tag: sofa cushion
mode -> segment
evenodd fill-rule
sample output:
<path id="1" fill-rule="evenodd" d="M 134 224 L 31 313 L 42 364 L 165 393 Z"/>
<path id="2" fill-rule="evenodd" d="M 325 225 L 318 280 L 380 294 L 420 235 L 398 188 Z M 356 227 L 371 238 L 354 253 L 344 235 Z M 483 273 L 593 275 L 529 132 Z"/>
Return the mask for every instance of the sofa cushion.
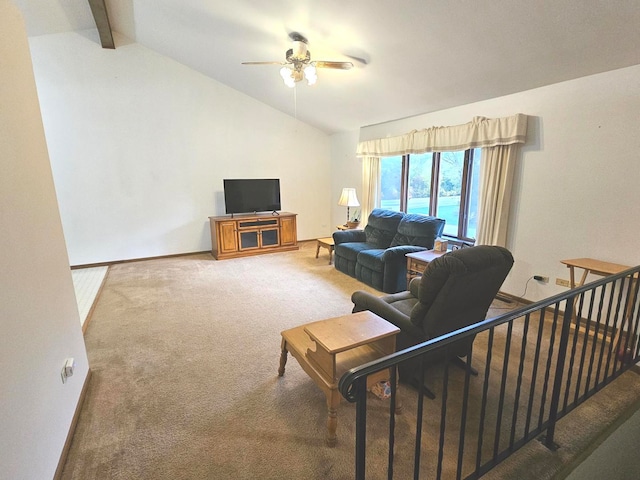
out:
<path id="1" fill-rule="evenodd" d="M 373 246 L 366 243 L 360 242 L 345 242 L 347 243 L 335 244 L 335 255 L 355 262 L 357 259 L 358 255 L 361 251 L 373 248 Z"/>
<path id="2" fill-rule="evenodd" d="M 391 243 L 391 246 L 406 245 L 422 246 L 428 249 L 433 249 L 435 239 L 441 235 L 446 221 L 436 217 L 418 214 L 405 214 L 398 226 L 397 231 Z"/>
<path id="3" fill-rule="evenodd" d="M 367 249 L 359 252 L 357 256 L 357 262 L 364 268 L 377 272 L 384 272 L 385 264 L 383 260 L 383 256 L 385 253 L 386 249 Z"/>
<path id="4" fill-rule="evenodd" d="M 374 209 L 368 217 L 367 224 L 364 230 L 366 237 L 366 243 L 376 248 L 388 248 L 397 232 L 398 226 L 405 215 L 401 212 L 397 212 L 383 209 Z"/>

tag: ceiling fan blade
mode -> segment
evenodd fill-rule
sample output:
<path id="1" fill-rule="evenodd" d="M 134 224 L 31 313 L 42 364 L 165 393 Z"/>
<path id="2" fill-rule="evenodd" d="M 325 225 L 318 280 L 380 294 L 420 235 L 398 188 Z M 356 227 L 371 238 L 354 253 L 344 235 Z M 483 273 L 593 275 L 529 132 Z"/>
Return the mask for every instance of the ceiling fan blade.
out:
<path id="1" fill-rule="evenodd" d="M 368 65 L 369 61 L 369 59 L 364 56 L 360 57 L 347 54 L 344 55 L 355 61 L 355 62 L 365 66 Z"/>
<path id="2" fill-rule="evenodd" d="M 323 61 L 314 61 L 315 67 L 319 68 L 341 69 L 346 70 L 351 69 L 354 65 L 350 62 L 345 62 Z"/>
<path id="3" fill-rule="evenodd" d="M 270 61 L 272 62 L 266 61 L 268 62 L 242 62 L 243 65 L 285 65 L 287 64 L 286 62 L 282 62 Z"/>

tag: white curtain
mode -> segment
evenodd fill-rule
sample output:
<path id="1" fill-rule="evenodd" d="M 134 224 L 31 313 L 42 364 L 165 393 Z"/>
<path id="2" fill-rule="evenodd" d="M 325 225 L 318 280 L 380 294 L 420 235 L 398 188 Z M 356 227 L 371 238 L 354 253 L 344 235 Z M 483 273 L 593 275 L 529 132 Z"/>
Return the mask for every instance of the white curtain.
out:
<path id="1" fill-rule="evenodd" d="M 479 200 L 479 207 L 476 244 L 506 246 L 507 232 L 512 186 L 516 160 L 519 150 L 519 144 L 503 145 L 482 149 Z"/>
<path id="2" fill-rule="evenodd" d="M 479 216 L 477 230 L 477 243 L 504 246 L 506 242 L 509 208 L 512 186 L 513 174 L 520 145 L 526 142 L 527 116 L 522 113 L 509 117 L 491 119 L 483 117 L 475 117 L 471 122 L 461 125 L 429 128 L 421 130 L 414 130 L 404 135 L 364 141 L 358 144 L 357 155 L 363 157 L 363 187 L 362 218 L 365 222 L 371 210 L 380 205 L 379 193 L 380 173 L 380 157 L 394 156 L 430 152 L 457 151 L 475 148 L 482 148 L 482 152 L 479 200 Z"/>
<path id="3" fill-rule="evenodd" d="M 362 170 L 363 176 L 362 180 L 363 188 L 363 198 L 361 204 L 361 227 L 365 226 L 369 215 L 373 209 L 380 206 L 380 157 L 367 156 L 362 159 Z"/>

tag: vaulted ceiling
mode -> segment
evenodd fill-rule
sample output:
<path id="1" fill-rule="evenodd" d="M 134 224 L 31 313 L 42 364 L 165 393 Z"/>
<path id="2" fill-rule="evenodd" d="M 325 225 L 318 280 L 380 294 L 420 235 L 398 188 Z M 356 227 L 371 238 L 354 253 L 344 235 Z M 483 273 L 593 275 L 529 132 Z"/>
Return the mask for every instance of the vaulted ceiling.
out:
<path id="1" fill-rule="evenodd" d="M 330 133 L 353 130 L 359 127 L 456 106 L 640 63 L 640 3 L 636 0 L 556 0 L 547 2 L 526 0 L 278 0 L 237 0 L 226 2 L 211 0 L 106 0 L 112 30 L 290 115 Z M 87 0 L 13 0 L 23 12 L 29 36 L 96 28 Z M 242 61 L 285 61 L 285 51 L 291 47 L 290 32 L 298 31 L 308 39 L 312 60 L 352 61 L 352 70 L 319 69 L 316 86 L 300 82 L 292 89 L 283 85 L 278 65 L 241 66 Z"/>

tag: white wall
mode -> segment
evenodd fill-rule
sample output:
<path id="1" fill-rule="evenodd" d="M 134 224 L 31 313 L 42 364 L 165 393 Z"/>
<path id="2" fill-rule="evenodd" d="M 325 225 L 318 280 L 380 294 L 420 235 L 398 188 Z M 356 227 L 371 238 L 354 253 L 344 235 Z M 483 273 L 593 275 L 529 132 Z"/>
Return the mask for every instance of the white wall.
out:
<path id="1" fill-rule="evenodd" d="M 640 252 L 636 243 L 640 232 L 639 160 L 640 142 L 640 69 L 639 65 L 459 107 L 360 129 L 360 141 L 402 134 L 412 130 L 441 125 L 454 125 L 469 122 L 474 116 L 501 117 L 521 113 L 529 115 L 528 141 L 523 148 L 515 180 L 508 244 L 517 262 L 502 289 L 509 293 L 522 297 L 528 277 L 536 274 L 552 277 L 548 285 L 529 282 L 525 297 L 531 300 L 540 300 L 565 289 L 555 285 L 555 277 L 568 279 L 568 269 L 559 263 L 561 259 L 589 257 L 632 266 L 640 264 Z M 339 147 L 344 151 L 354 151 L 355 143 L 348 145 L 342 142 Z"/>
<path id="2" fill-rule="evenodd" d="M 207 250 L 211 249 L 208 216 L 224 214 L 222 182 L 224 178 L 251 177 L 281 178 L 282 210 L 298 213 L 298 238 L 302 240 L 326 235 L 330 219 L 330 138 L 324 133 L 250 98 L 174 61 L 116 35 L 116 50 L 105 50 L 100 47 L 96 30 L 32 37 L 30 43 L 47 140 L 71 264 L 75 265 Z"/>
<path id="3" fill-rule="evenodd" d="M 0 380 L 0 479 L 48 479 L 53 478 L 88 369 L 88 365 L 48 157 L 25 29 L 17 9 L 9 0 L 0 0 L 0 207 Z M 77 363 L 76 374 L 63 385 L 60 373 L 66 357 L 74 357 Z"/>
<path id="4" fill-rule="evenodd" d="M 335 226 L 345 224 L 347 215 L 346 207 L 337 205 L 343 187 L 355 187 L 359 202 L 363 202 L 362 189 L 362 160 L 355 155 L 355 146 L 358 141 L 358 131 L 354 132 L 350 132 L 335 134 L 331 137 L 332 153 L 331 169 L 332 173 L 331 180 L 331 222 L 329 234 L 335 230 Z"/>

